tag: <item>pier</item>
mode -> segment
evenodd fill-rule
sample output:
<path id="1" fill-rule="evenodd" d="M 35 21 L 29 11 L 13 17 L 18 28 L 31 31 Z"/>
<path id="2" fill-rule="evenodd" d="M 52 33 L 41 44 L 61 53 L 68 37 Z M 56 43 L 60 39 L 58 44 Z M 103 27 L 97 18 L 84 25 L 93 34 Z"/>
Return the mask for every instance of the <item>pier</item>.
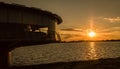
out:
<path id="1" fill-rule="evenodd" d="M 56 39 L 56 25 L 62 23 L 62 18 L 56 14 L 52 13 L 48 11 L 43 10 L 36 8 L 31 7 L 27 7 L 23 5 L 14 4 L 10 4 L 2 3 L 1 1 L 0 6 L 0 69 L 5 69 L 9 67 L 10 61 L 10 51 L 17 47 L 26 45 L 37 44 L 44 44 L 58 41 Z M 43 31 L 42 29 L 47 29 Z"/>

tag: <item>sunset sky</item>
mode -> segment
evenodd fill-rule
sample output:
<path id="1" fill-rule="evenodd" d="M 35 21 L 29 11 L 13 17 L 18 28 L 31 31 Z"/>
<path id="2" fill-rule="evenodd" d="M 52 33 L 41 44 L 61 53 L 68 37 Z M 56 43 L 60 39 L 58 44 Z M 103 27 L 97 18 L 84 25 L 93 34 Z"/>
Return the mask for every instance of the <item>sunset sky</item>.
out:
<path id="1" fill-rule="evenodd" d="M 62 24 L 58 26 L 59 32 L 61 35 L 62 39 L 66 41 L 77 40 L 98 40 L 115 39 L 120 39 L 120 0 L 0 0 L 2 2 L 11 3 L 15 3 L 25 5 L 29 7 L 34 7 L 39 8 L 41 9 L 50 11 L 57 14 L 62 17 L 63 21 L 63 23 Z M 96 34 L 96 36 L 91 38 L 91 37 L 88 36 L 88 34 L 91 30 L 95 32 Z"/>

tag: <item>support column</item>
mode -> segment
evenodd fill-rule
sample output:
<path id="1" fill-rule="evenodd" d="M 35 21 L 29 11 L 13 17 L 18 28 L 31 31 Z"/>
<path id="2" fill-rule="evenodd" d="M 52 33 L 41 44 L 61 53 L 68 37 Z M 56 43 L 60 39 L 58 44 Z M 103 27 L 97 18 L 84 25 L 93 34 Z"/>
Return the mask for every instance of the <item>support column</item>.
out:
<path id="1" fill-rule="evenodd" d="M 52 23 L 50 23 L 48 27 L 48 35 L 50 39 L 50 41 L 56 41 L 55 33 L 56 29 L 56 24 L 58 23 L 54 22 Z"/>
<path id="2" fill-rule="evenodd" d="M 8 69 L 10 62 L 10 55 L 9 52 L 10 54 L 9 49 L 6 48 L 8 47 L 0 47 L 0 69 Z"/>

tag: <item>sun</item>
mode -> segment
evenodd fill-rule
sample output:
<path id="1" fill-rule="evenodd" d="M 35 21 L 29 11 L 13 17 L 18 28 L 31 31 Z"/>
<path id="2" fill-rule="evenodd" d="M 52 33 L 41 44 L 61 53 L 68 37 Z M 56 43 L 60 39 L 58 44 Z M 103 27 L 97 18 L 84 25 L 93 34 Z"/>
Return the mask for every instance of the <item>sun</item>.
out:
<path id="1" fill-rule="evenodd" d="M 89 33 L 88 31 L 88 36 L 91 37 L 91 38 L 96 36 L 96 33 L 94 31 L 90 31 Z"/>

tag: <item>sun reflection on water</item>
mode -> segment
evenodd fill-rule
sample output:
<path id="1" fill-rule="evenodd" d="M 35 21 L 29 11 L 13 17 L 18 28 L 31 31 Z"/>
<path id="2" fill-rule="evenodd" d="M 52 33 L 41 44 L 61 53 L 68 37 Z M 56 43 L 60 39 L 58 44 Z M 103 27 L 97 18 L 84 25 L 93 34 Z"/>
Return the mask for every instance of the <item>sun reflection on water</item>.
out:
<path id="1" fill-rule="evenodd" d="M 95 48 L 95 42 L 91 42 L 89 43 L 88 54 L 87 52 L 88 56 L 88 59 L 92 59 L 93 60 L 97 59 L 96 49 Z"/>

